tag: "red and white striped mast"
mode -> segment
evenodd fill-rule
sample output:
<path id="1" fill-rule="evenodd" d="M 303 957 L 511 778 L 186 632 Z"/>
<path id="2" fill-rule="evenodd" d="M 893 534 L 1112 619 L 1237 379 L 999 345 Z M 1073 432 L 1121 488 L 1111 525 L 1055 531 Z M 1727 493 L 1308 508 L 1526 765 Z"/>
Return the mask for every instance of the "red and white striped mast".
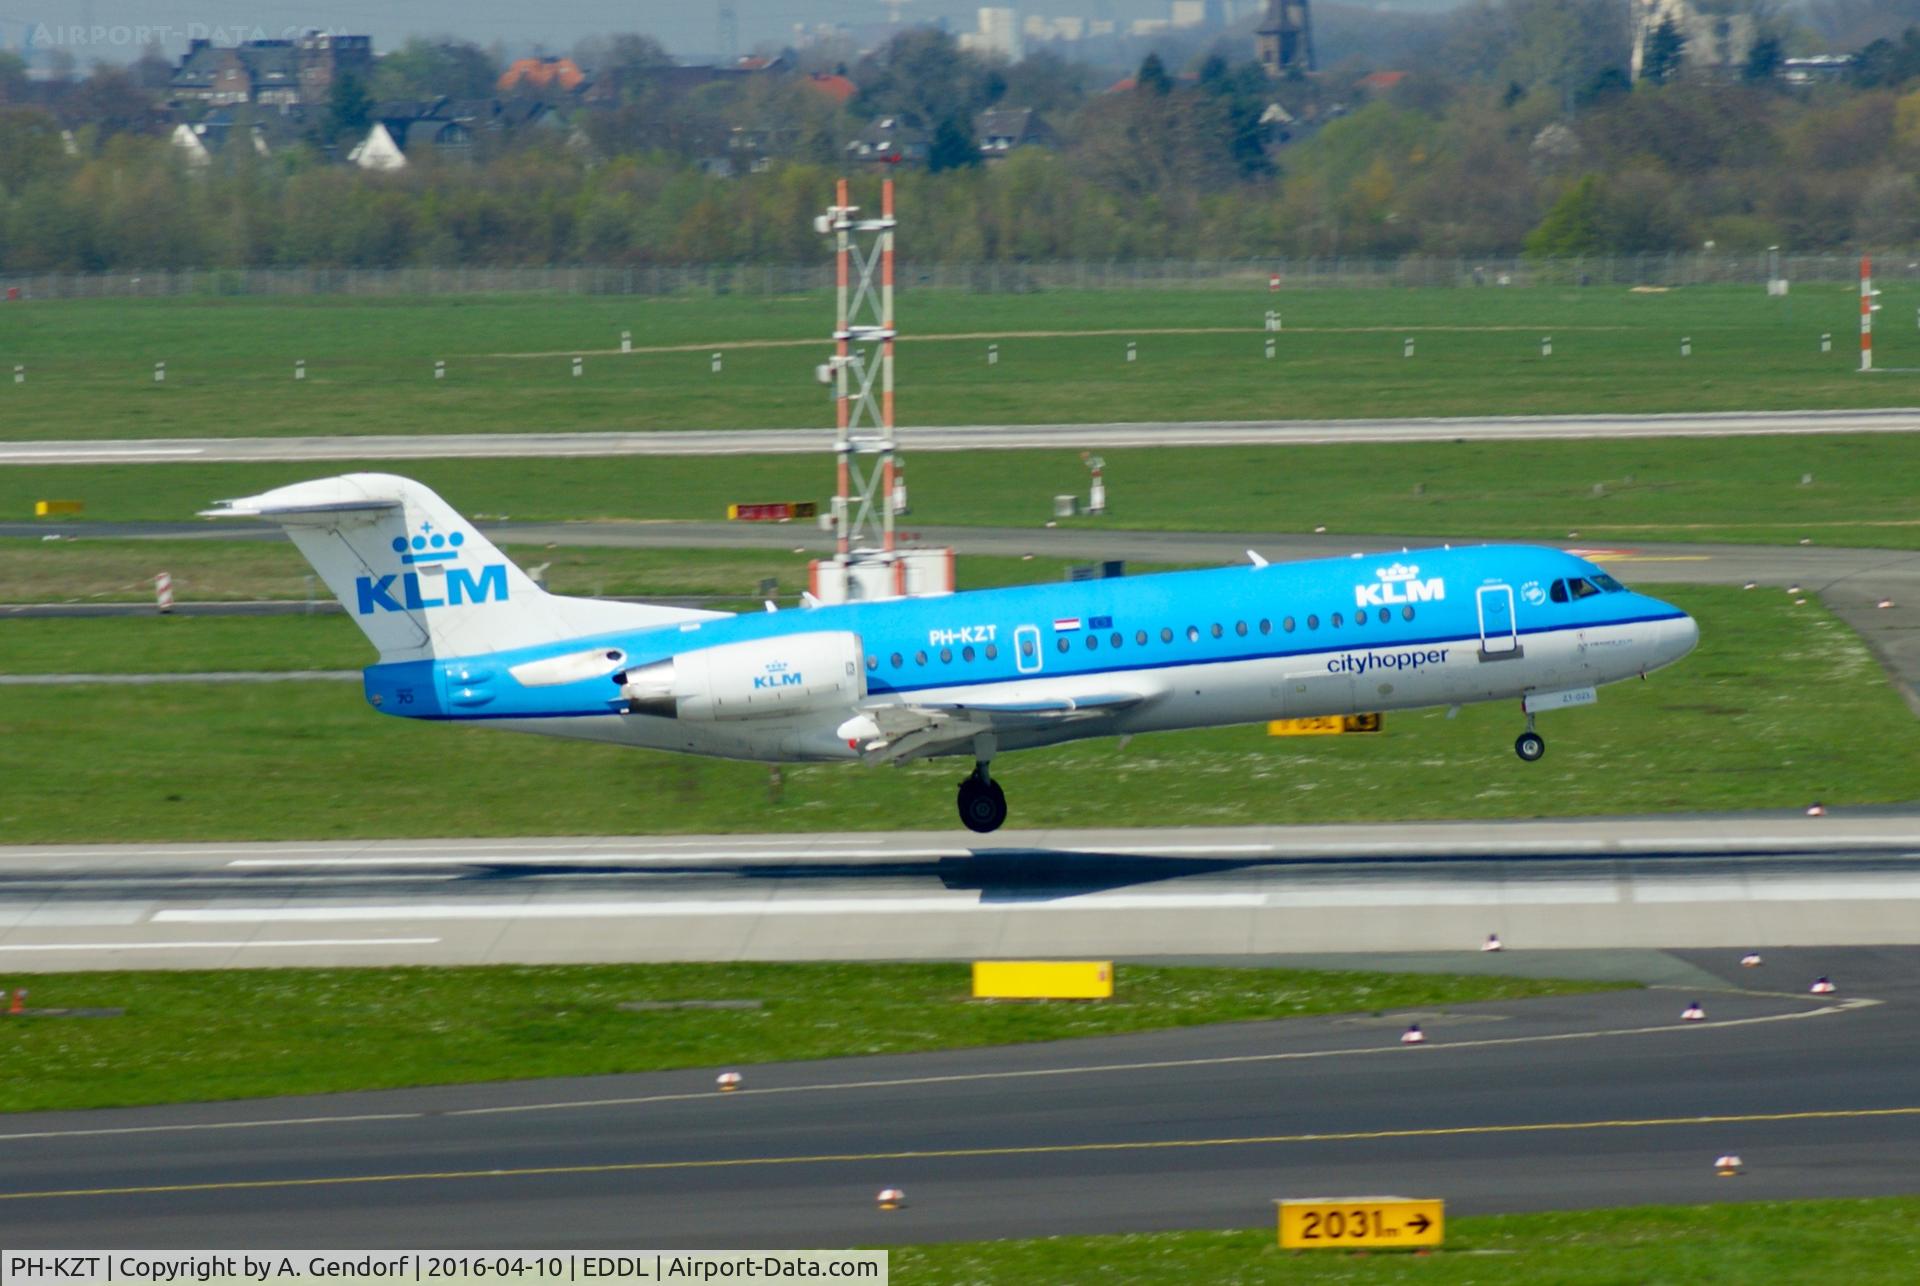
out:
<path id="1" fill-rule="evenodd" d="M 1861 372 L 1872 371 L 1872 314 L 1880 306 L 1873 302 L 1878 293 L 1872 287 L 1870 257 L 1863 255 L 1860 262 L 1860 322 Z"/>
<path id="2" fill-rule="evenodd" d="M 894 564 L 893 593 L 904 592 L 896 554 L 893 497 L 896 474 L 894 450 L 894 208 L 893 179 L 882 180 L 881 217 L 862 219 L 850 199 L 848 180 L 837 180 L 835 203 L 815 226 L 835 236 L 837 311 L 831 378 L 835 391 L 836 417 L 837 492 L 834 505 L 837 558 L 846 570 L 846 584 L 854 586 L 851 564 L 877 562 Z"/>

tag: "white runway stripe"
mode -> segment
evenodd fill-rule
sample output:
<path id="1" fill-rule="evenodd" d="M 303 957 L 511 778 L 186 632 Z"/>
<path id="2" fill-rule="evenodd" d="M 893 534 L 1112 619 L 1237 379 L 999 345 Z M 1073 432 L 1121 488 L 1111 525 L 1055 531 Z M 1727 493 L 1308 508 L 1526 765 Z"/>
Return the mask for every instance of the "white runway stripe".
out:
<path id="1" fill-rule="evenodd" d="M 209 949 L 243 949 L 436 945 L 442 940 L 437 937 L 409 937 L 407 938 L 248 940 L 224 941 L 164 941 L 142 942 L 0 944 L 0 952 L 119 951 Z"/>
<path id="2" fill-rule="evenodd" d="M 794 916 L 988 911 L 1139 910 L 1255 908 L 1265 905 L 1264 895 L 1249 893 L 1149 895 L 1121 894 L 1034 900 L 983 902 L 974 896 L 816 899 L 556 902 L 175 909 L 155 913 L 154 923 L 308 923 L 406 920 L 673 918 L 708 916 Z"/>

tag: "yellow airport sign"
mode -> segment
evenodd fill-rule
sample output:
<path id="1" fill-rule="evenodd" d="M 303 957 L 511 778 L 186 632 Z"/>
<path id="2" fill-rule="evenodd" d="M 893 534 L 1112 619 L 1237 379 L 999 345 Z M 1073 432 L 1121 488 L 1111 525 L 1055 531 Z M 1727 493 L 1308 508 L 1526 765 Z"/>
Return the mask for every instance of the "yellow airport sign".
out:
<path id="1" fill-rule="evenodd" d="M 84 509 L 84 502 L 77 500 L 38 500 L 35 505 L 35 516 L 42 517 L 82 513 Z"/>
<path id="2" fill-rule="evenodd" d="M 1382 715 L 1378 713 L 1308 717 L 1268 721 L 1267 729 L 1270 736 L 1326 735 L 1345 733 L 1376 732 L 1382 731 Z"/>
<path id="3" fill-rule="evenodd" d="M 1386 1196 L 1365 1197 L 1278 1199 L 1279 1245 L 1286 1249 L 1337 1248 L 1385 1248 L 1436 1246 L 1442 1244 L 1444 1229 L 1444 1200 Z"/>
<path id="4" fill-rule="evenodd" d="M 973 964 L 973 997 L 983 999 L 1108 999 L 1113 995 L 1113 966 L 1111 961 L 1052 961 L 982 961 Z"/>

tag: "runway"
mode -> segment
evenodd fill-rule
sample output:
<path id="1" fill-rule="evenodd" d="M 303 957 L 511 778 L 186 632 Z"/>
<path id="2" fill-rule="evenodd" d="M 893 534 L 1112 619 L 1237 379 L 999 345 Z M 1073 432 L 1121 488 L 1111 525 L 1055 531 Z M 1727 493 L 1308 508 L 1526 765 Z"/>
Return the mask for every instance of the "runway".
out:
<path id="1" fill-rule="evenodd" d="M 1908 433 L 1920 430 L 1920 410 L 1879 410 L 1689 413 L 1645 415 L 1530 416 L 1310 421 L 1248 421 L 1014 425 L 906 426 L 897 430 L 901 449 L 918 452 L 1197 446 L 1304 445 L 1489 440 L 1553 440 L 1654 437 L 1710 438 L 1817 434 Z M 817 454 L 832 441 L 832 430 L 821 428 L 570 433 L 521 433 L 22 441 L 0 444 L 0 465 L 491 458 Z"/>
<path id="2" fill-rule="evenodd" d="M 1741 970 L 1726 952 L 1688 957 L 1695 968 L 1727 977 L 1720 990 L 1648 990 L 1412 1012 L 1220 1026 L 1066 1043 L 746 1068 L 741 1092 L 714 1093 L 714 1069 L 227 1104 L 7 1117 L 0 1125 L 0 1202 L 12 1246 L 822 1247 L 1170 1228 L 1271 1226 L 1274 1197 L 1373 1192 L 1445 1197 L 1451 1214 L 1906 1192 L 1920 1184 L 1920 1098 L 1910 1071 L 1920 1047 L 1913 949 L 1772 951 L 1761 970 Z M 1748 1164 L 1743 1178 L 1716 1178 L 1712 1160 L 1731 1150 Z M 906 1209 L 881 1213 L 872 1195 L 886 1185 L 905 1189 Z M 1815 969 L 1840 981 L 1839 996 L 1802 995 Z M 1396 1037 L 1414 1019 L 1431 1034 L 1428 1045 L 1407 1049 Z M 1689 999 L 1706 1005 L 1705 1023 L 1677 1021 Z"/>
<path id="3" fill-rule="evenodd" d="M 986 843 L 952 832 L 180 845 L 139 844 L 0 848 L 0 959 L 10 971 L 287 965 L 545 963 L 651 960 L 946 959 L 1035 955 L 1203 956 L 1375 952 L 1471 952 L 1491 932 L 1516 949 L 1555 951 L 1920 943 L 1920 811 L 1864 810 L 1844 815 L 1753 814 L 1548 821 L 1148 830 L 1002 831 Z"/>

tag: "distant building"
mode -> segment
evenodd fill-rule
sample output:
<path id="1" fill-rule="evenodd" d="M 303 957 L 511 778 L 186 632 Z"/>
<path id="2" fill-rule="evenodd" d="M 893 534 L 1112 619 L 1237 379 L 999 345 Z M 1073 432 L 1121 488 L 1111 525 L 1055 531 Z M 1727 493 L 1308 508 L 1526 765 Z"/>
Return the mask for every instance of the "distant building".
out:
<path id="1" fill-rule="evenodd" d="M 441 156 L 466 156 L 473 144 L 473 121 L 458 118 L 449 99 L 438 100 L 384 102 L 377 107 L 368 134 L 350 150 L 345 160 L 363 169 L 379 172 L 392 172 L 407 168 L 411 159 L 430 153 Z"/>
<path id="2" fill-rule="evenodd" d="M 998 56 L 1011 61 L 1019 61 L 1023 55 L 1023 48 L 1018 10 L 1010 7 L 982 7 L 976 10 L 978 30 L 959 35 L 959 45 L 963 50 Z"/>
<path id="3" fill-rule="evenodd" d="M 529 57 L 515 60 L 497 80 L 497 89 L 502 94 L 525 93 L 559 94 L 574 93 L 587 83 L 587 76 L 571 59 L 560 57 Z"/>
<path id="4" fill-rule="evenodd" d="M 257 156 L 265 157 L 299 144 L 306 139 L 306 119 L 301 109 L 254 113 L 223 107 L 210 111 L 200 122 L 175 124 L 168 139 L 191 170 L 208 169 L 214 158 L 232 146 L 246 146 Z"/>
<path id="5" fill-rule="evenodd" d="M 930 147 L 930 136 L 918 118 L 909 113 L 875 118 L 846 148 L 849 158 L 862 163 L 881 165 L 896 164 L 923 164 L 927 159 Z"/>
<path id="6" fill-rule="evenodd" d="M 807 85 L 837 104 L 844 104 L 859 93 L 858 86 L 845 75 L 822 73 L 814 73 L 808 77 Z"/>
<path id="7" fill-rule="evenodd" d="M 1256 56 L 1270 77 L 1277 78 L 1295 72 L 1305 73 L 1315 70 L 1315 63 L 1308 0 L 1267 0 L 1266 16 L 1256 31 Z"/>
<path id="8" fill-rule="evenodd" d="M 364 81 L 372 74 L 373 58 L 370 37 L 309 33 L 294 40 L 281 39 L 248 41 L 233 47 L 216 47 L 207 39 L 194 39 L 170 78 L 170 96 L 175 103 L 199 102 L 217 106 L 248 104 L 275 106 L 311 105 L 326 102 L 337 79 L 350 74 Z"/>
<path id="9" fill-rule="evenodd" d="M 989 162 L 1000 160 L 1012 151 L 1024 146 L 1051 147 L 1055 141 L 1055 134 L 1042 118 L 1030 108 L 997 108 L 980 113 L 975 120 L 975 134 L 982 157 Z"/>
<path id="10" fill-rule="evenodd" d="M 1851 54 L 1829 54 L 1783 59 L 1778 72 L 1780 78 L 1792 84 L 1821 83 L 1840 79 L 1857 63 L 1857 57 Z"/>
<path id="11" fill-rule="evenodd" d="M 1633 41 L 1630 60 L 1630 77 L 1637 82 L 1643 75 L 1647 43 L 1661 26 L 1670 21 L 1684 40 L 1681 62 L 1688 69 L 1710 70 L 1741 65 L 1747 60 L 1758 33 L 1752 14 L 1704 12 L 1689 0 L 1633 0 Z"/>
<path id="12" fill-rule="evenodd" d="M 1389 92 L 1406 78 L 1408 72 L 1396 70 L 1374 71 L 1359 78 L 1354 84 L 1358 90 L 1376 96 Z"/>

